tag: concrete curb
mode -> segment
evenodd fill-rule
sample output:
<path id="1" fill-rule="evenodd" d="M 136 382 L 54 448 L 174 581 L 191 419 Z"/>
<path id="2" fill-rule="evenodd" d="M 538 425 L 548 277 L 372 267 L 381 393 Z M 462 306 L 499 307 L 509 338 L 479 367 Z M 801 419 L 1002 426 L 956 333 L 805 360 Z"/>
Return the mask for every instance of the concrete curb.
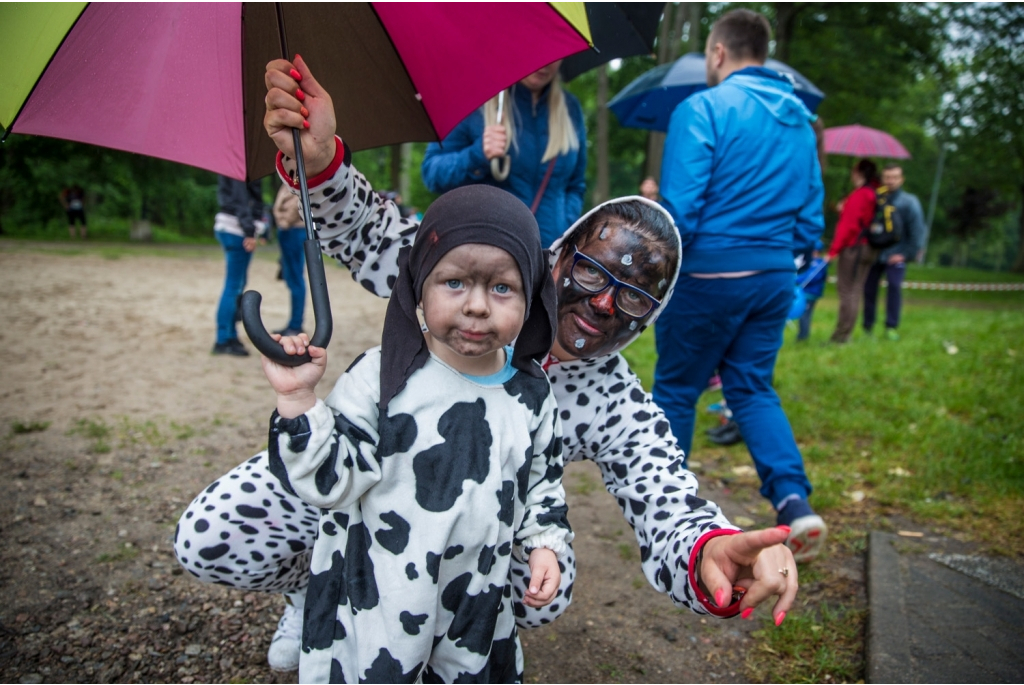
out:
<path id="1" fill-rule="evenodd" d="M 867 587 L 869 611 L 867 631 L 867 662 L 865 678 L 868 683 L 915 683 L 909 644 L 905 602 L 900 575 L 899 555 L 892 544 L 893 535 L 872 531 L 869 536 L 868 549 Z"/>

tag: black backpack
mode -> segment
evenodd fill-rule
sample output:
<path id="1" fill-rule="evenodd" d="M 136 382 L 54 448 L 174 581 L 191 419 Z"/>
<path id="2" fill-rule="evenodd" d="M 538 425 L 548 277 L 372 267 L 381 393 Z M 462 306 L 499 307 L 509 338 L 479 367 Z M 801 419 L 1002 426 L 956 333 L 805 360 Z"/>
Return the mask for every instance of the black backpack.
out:
<path id="1" fill-rule="evenodd" d="M 880 186 L 876 191 L 876 210 L 874 218 L 866 230 L 868 243 L 875 249 L 884 249 L 897 244 L 903 240 L 904 230 L 902 216 L 893 202 L 894 198 L 894 193 L 888 191 L 885 186 Z"/>

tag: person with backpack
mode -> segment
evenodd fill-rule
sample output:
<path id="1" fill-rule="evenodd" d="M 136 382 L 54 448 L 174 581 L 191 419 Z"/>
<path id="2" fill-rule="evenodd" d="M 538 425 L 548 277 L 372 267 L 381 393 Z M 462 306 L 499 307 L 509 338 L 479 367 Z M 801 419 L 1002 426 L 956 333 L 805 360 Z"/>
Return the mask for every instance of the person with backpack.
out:
<path id="1" fill-rule="evenodd" d="M 876 207 L 876 190 L 880 184 L 876 164 L 869 159 L 861 159 L 849 174 L 854 190 L 843 200 L 839 218 L 827 257 L 828 261 L 837 260 L 837 290 L 839 298 L 839 310 L 835 329 L 830 339 L 831 343 L 842 344 L 848 342 L 856 321 L 863 291 L 870 270 L 877 258 L 877 251 L 868 242 L 868 230 L 874 220 Z"/>
<path id="2" fill-rule="evenodd" d="M 865 333 L 871 334 L 875 322 L 879 282 L 884 272 L 888 284 L 885 327 L 887 339 L 899 340 L 898 329 L 901 311 L 901 290 L 907 263 L 915 258 L 921 246 L 926 230 L 921 204 L 916 196 L 902 190 L 904 180 L 902 168 L 899 164 L 887 164 L 883 171 L 882 184 L 877 190 L 876 210 L 874 219 L 867 232 L 868 244 L 879 251 L 877 259 L 868 272 L 864 287 L 864 303 L 863 326 Z"/>

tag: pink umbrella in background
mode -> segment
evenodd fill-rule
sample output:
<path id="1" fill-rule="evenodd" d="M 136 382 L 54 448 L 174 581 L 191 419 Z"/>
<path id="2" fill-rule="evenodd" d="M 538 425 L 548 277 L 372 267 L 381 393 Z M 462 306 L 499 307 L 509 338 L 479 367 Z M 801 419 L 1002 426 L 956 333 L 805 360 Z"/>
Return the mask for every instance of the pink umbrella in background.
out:
<path id="1" fill-rule="evenodd" d="M 834 127 L 825 129 L 825 149 L 827 153 L 858 157 L 878 157 L 892 159 L 908 159 L 912 156 L 896 138 L 889 134 L 879 130 L 854 124 L 854 125 Z"/>

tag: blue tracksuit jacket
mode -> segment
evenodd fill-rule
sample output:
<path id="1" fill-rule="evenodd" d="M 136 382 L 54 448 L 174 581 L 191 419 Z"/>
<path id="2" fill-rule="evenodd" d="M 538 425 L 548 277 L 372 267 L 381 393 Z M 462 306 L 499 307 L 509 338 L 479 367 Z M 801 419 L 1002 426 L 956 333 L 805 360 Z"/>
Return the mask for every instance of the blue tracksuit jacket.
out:
<path id="1" fill-rule="evenodd" d="M 678 105 L 672 116 L 664 152 L 661 193 L 680 230 L 685 246 L 681 273 L 715 273 L 749 271 L 794 270 L 793 253 L 809 250 L 822 232 L 824 191 L 811 122 L 815 118 L 794 94 L 790 82 L 775 71 L 761 67 L 749 67 L 733 73 L 719 85 L 689 97 Z"/>

